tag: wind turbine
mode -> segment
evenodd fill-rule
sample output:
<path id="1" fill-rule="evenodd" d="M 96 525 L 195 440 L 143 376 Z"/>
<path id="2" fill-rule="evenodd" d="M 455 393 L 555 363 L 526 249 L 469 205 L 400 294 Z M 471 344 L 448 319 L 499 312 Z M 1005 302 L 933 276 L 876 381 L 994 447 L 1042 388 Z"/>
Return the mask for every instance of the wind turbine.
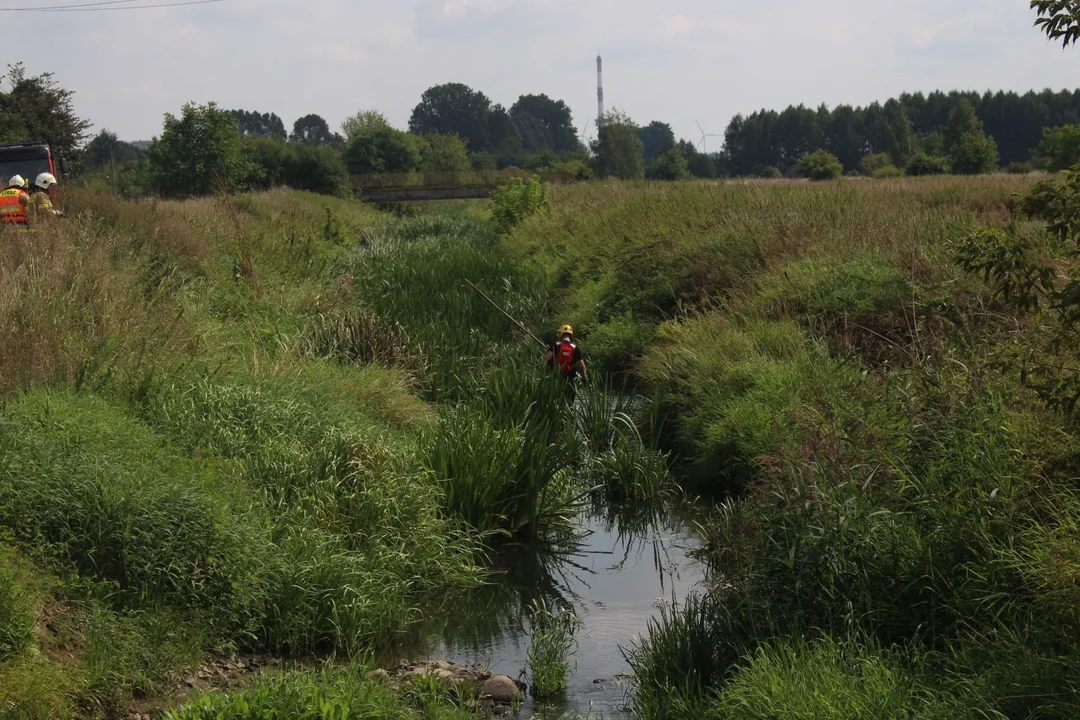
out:
<path id="1" fill-rule="evenodd" d="M 712 137 L 722 137 L 721 135 L 715 134 L 710 134 L 706 133 L 702 127 L 699 122 L 695 121 L 697 126 L 702 134 L 699 144 L 703 151 L 707 154 L 707 138 Z"/>

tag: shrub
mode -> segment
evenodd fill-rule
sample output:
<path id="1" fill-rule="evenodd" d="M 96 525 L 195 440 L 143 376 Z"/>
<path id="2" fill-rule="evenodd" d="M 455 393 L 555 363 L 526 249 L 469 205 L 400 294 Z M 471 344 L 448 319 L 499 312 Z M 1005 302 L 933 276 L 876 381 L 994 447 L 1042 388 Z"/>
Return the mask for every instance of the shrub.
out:
<path id="1" fill-rule="evenodd" d="M 910 176 L 916 176 L 939 175 L 948 174 L 950 169 L 948 159 L 943 157 L 935 157 L 921 151 L 913 155 L 906 168 L 906 174 Z"/>
<path id="2" fill-rule="evenodd" d="M 796 172 L 802 177 L 817 181 L 832 180 L 839 179 L 843 173 L 843 165 L 836 156 L 824 150 L 821 150 L 804 155 L 796 165 Z"/>
<path id="3" fill-rule="evenodd" d="M 993 138 L 986 135 L 980 131 L 970 131 L 964 133 L 950 151 L 951 169 L 958 174 L 971 175 L 989 173 L 997 169 L 1000 156 L 997 145 Z"/>
<path id="4" fill-rule="evenodd" d="M 1021 162 L 1013 161 L 1015 162 L 1010 162 L 1006 168 L 1006 172 L 1010 174 L 1023 175 L 1029 174 L 1035 171 L 1034 165 L 1030 162 Z"/>
<path id="5" fill-rule="evenodd" d="M 860 162 L 860 167 L 865 175 L 873 176 L 875 172 L 885 167 L 895 165 L 893 158 L 889 153 L 878 153 L 864 156 Z"/>
<path id="6" fill-rule="evenodd" d="M 756 171 L 754 174 L 758 177 L 765 179 L 782 179 L 784 176 L 782 171 L 778 167 L 772 166 L 764 166 Z"/>
<path id="7" fill-rule="evenodd" d="M 876 168 L 871 175 L 875 179 L 895 179 L 903 177 L 905 174 L 904 170 L 891 164 L 889 164 Z"/>
<path id="8" fill-rule="evenodd" d="M 682 180 L 691 177 L 687 160 L 681 151 L 676 147 L 658 156 L 646 169 L 646 177 L 650 179 L 669 181 Z"/>
<path id="9" fill-rule="evenodd" d="M 411 172 L 419 168 L 422 161 L 418 137 L 390 127 L 368 129 L 358 135 L 349 143 L 343 156 L 349 172 L 356 175 L 387 173 L 402 173 Z"/>
<path id="10" fill-rule="evenodd" d="M 543 210 L 548 204 L 548 187 L 534 175 L 527 183 L 516 177 L 500 186 L 492 195 L 492 215 L 498 232 L 505 234 L 531 216 Z"/>
<path id="11" fill-rule="evenodd" d="M 1043 132 L 1043 138 L 1031 155 L 1036 158 L 1049 170 L 1053 172 L 1065 170 L 1080 162 L 1080 125 L 1065 125 L 1058 127 L 1044 127 Z"/>

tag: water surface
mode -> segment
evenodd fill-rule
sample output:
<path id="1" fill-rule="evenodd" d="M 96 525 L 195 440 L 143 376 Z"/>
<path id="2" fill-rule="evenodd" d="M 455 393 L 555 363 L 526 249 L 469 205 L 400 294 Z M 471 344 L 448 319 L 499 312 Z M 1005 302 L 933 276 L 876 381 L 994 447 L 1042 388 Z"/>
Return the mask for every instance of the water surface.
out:
<path id="1" fill-rule="evenodd" d="M 548 709 L 529 698 L 520 712 L 525 719 L 535 714 L 556 718 L 571 710 L 597 718 L 626 718 L 626 677 L 630 670 L 620 651 L 646 630 L 648 619 L 659 613 L 659 604 L 683 599 L 703 579 L 704 567 L 686 555 L 699 543 L 678 513 L 671 512 L 661 521 L 634 532 L 619 529 L 622 523 L 591 517 L 582 520 L 583 536 L 579 546 L 560 555 L 519 552 L 500 560 L 506 571 L 493 585 L 452 606 L 449 614 L 431 623 L 414 655 L 467 664 L 477 663 L 515 678 L 522 674 L 528 642 L 527 607 L 532 600 L 559 601 L 573 605 L 581 624 L 567 696 Z"/>

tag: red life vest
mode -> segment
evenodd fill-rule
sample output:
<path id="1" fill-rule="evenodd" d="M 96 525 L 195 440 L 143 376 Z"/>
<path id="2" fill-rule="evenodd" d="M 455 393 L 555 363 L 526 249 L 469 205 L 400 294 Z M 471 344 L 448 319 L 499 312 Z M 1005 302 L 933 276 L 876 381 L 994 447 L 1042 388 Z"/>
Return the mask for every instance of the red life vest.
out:
<path id="1" fill-rule="evenodd" d="M 564 373 L 571 374 L 574 372 L 576 346 L 573 342 L 561 341 L 556 344 L 555 360 Z"/>
<path id="2" fill-rule="evenodd" d="M 29 197 L 25 191 L 17 188 L 8 188 L 0 193 L 0 222 L 9 223 L 29 224 L 28 208 Z"/>

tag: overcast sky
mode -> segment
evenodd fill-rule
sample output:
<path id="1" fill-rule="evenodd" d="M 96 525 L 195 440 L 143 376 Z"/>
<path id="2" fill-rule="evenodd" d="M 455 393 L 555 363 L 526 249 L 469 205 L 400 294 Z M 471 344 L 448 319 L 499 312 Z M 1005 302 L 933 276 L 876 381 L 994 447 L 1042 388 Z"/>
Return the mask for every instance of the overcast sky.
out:
<path id="1" fill-rule="evenodd" d="M 148 139 L 160 131 L 162 115 L 190 101 L 280 114 L 288 127 L 300 115 L 318 112 L 334 127 L 358 108 L 377 109 L 402 128 L 423 91 L 435 83 L 464 82 L 509 107 L 521 93 L 543 93 L 569 102 L 579 131 L 596 116 L 595 55 L 604 55 L 606 106 L 622 109 L 640 123 L 668 121 L 679 136 L 699 140 L 698 122 L 710 133 L 721 134 L 734 113 L 799 104 L 863 104 L 905 91 L 1070 88 L 1080 85 L 1080 49 L 1068 51 L 1047 42 L 1033 26 L 1028 0 L 226 0 L 205 5 L 118 12 L 4 13 L 6 56 L 23 60 L 31 74 L 52 70 L 61 86 L 74 90 L 77 114 L 130 140 Z M 0 7 L 44 7 L 92 0 L 0 0 Z M 720 149 L 721 138 L 712 138 L 709 149 Z"/>

